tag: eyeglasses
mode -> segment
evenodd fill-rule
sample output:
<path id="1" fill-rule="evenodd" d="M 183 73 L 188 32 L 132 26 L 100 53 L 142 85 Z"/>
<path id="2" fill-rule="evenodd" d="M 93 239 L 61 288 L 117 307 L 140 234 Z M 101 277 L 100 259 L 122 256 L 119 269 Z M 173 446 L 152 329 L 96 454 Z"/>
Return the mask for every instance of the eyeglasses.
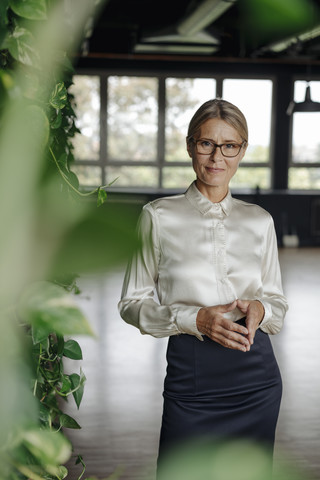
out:
<path id="1" fill-rule="evenodd" d="M 228 157 L 230 158 L 235 157 L 239 154 L 241 149 L 246 142 L 244 140 L 241 144 L 231 143 L 220 144 L 220 145 L 205 139 L 200 139 L 196 141 L 192 140 L 195 142 L 196 146 L 197 153 L 203 155 L 210 155 L 214 153 L 218 147 L 224 157 Z"/>

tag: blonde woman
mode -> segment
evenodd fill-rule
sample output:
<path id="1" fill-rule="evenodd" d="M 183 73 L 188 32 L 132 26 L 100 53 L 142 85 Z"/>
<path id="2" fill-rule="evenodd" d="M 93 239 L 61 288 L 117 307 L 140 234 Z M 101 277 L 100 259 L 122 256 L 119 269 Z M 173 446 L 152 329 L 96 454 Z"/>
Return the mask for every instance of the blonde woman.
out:
<path id="1" fill-rule="evenodd" d="M 246 152 L 248 141 L 248 132 L 246 119 L 238 108 L 227 101 L 216 99 L 207 102 L 200 107 L 191 119 L 186 140 L 188 153 L 191 158 L 196 179 L 184 194 L 155 200 L 144 207 L 139 222 L 139 230 L 142 246 L 127 269 L 119 309 L 124 320 L 140 329 L 141 333 L 161 337 L 169 337 L 167 356 L 168 365 L 164 386 L 164 404 L 159 453 L 159 462 L 172 447 L 190 439 L 210 439 L 244 438 L 259 441 L 273 448 L 282 390 L 281 378 L 268 334 L 276 334 L 281 330 L 287 306 L 282 289 L 274 224 L 270 214 L 258 206 L 234 199 L 229 191 L 229 184 Z M 154 290 L 158 294 L 159 304 L 154 298 Z"/>

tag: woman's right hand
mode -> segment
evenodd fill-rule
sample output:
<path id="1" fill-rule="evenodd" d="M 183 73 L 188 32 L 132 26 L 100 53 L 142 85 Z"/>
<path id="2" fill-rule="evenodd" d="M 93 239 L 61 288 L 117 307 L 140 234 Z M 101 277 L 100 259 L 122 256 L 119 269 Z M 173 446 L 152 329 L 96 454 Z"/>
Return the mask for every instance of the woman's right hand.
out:
<path id="1" fill-rule="evenodd" d="M 237 301 L 235 301 L 230 304 L 214 306 L 201 308 L 198 313 L 196 321 L 199 332 L 207 336 L 212 340 L 227 348 L 238 350 L 245 352 L 250 350 L 250 345 L 246 336 L 248 332 L 247 328 L 225 318 L 224 314 L 235 309 L 237 305 Z"/>

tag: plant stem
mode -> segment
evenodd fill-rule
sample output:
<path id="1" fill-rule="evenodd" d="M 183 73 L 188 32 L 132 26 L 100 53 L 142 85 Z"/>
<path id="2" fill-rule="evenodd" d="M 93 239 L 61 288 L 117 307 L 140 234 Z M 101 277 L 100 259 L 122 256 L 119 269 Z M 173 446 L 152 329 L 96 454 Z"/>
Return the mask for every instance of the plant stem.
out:
<path id="1" fill-rule="evenodd" d="M 76 187 L 74 187 L 68 179 L 67 177 L 60 167 L 60 166 L 53 152 L 51 147 L 49 147 L 49 150 L 55 163 L 57 167 L 59 172 L 63 179 L 72 190 L 80 196 L 85 197 L 86 197 L 90 196 L 98 192 L 100 189 L 109 187 L 110 186 L 118 179 L 118 177 L 109 184 L 107 185 L 101 186 L 89 192 L 84 193 L 84 192 L 79 191 Z"/>
<path id="2" fill-rule="evenodd" d="M 81 456 L 80 455 L 78 456 L 79 464 L 80 462 L 83 468 L 82 472 L 81 473 L 78 478 L 78 480 L 80 480 L 84 474 L 86 469 L 86 465 L 83 460 Z"/>
<path id="3" fill-rule="evenodd" d="M 40 369 L 40 366 L 42 354 L 42 345 L 40 342 L 40 347 L 38 363 L 37 367 L 36 378 L 33 391 L 33 395 L 36 396 L 36 391 L 38 383 L 38 377 Z"/>

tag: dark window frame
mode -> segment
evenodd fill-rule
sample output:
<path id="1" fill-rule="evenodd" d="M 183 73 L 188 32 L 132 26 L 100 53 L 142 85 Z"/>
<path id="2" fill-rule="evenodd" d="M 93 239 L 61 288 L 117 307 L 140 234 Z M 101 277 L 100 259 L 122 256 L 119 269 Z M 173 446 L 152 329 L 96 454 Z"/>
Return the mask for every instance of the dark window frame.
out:
<path id="1" fill-rule="evenodd" d="M 171 161 L 169 162 L 165 160 L 165 116 L 166 94 L 165 82 L 166 78 L 213 78 L 216 82 L 216 96 L 222 96 L 223 88 L 223 80 L 230 79 L 269 80 L 272 82 L 271 128 L 270 137 L 269 160 L 266 162 L 247 162 L 243 160 L 240 168 L 269 168 L 271 181 L 270 189 L 273 189 L 274 167 L 274 131 L 275 79 L 274 75 L 252 75 L 226 74 L 204 74 L 198 71 L 198 75 L 193 75 L 189 72 L 169 72 L 163 73 L 141 71 L 137 72 L 124 70 L 122 71 L 91 69 L 81 69 L 75 72 L 76 77 L 78 75 L 99 76 L 100 80 L 100 145 L 99 160 L 80 160 L 76 159 L 75 165 L 87 166 L 99 166 L 101 170 L 102 185 L 106 185 L 110 179 L 106 178 L 106 171 L 108 166 L 132 166 L 132 161 L 114 160 L 108 158 L 107 150 L 108 128 L 107 116 L 108 106 L 108 76 L 115 76 L 142 77 L 158 78 L 158 122 L 157 145 L 157 155 L 155 161 L 147 161 L 135 162 L 134 166 L 151 166 L 158 169 L 158 183 L 157 188 L 121 187 L 113 186 L 114 190 L 125 191 L 135 191 L 146 192 L 151 191 L 168 192 L 173 189 L 164 188 L 162 185 L 163 173 L 163 168 L 180 167 L 186 167 L 190 166 L 190 161 Z M 239 192 L 243 191 L 246 189 L 238 188 Z M 98 185 L 92 185 L 93 188 Z"/>

